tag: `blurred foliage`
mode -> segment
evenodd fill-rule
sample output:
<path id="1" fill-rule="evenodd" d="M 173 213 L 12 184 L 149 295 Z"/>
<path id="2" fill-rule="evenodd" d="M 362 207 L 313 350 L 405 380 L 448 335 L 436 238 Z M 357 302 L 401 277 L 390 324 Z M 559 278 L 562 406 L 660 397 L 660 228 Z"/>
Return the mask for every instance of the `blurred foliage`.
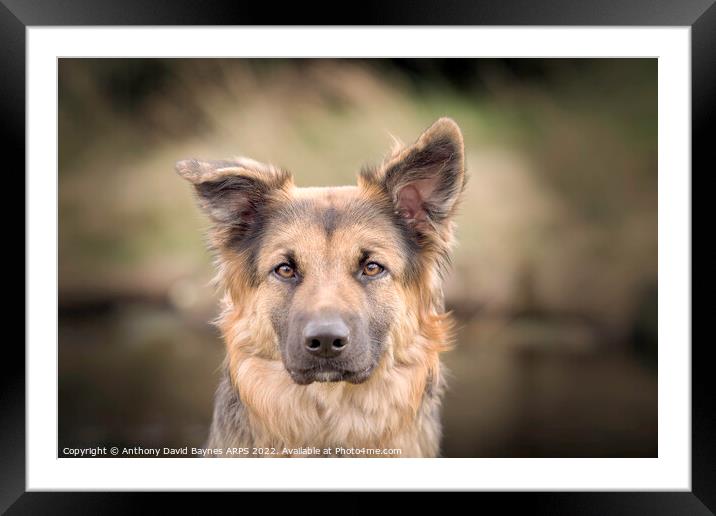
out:
<path id="1" fill-rule="evenodd" d="M 446 452 L 450 454 L 654 455 L 656 447 L 657 209 L 657 61 L 653 59 L 352 59 L 341 60 L 217 59 L 61 59 L 59 66 L 60 375 L 61 439 L 91 441 L 196 442 L 208 419 L 221 345 L 207 324 L 216 311 L 216 299 L 209 285 L 213 267 L 201 236 L 207 222 L 196 208 L 189 187 L 173 173 L 173 162 L 190 157 L 218 159 L 242 154 L 289 169 L 300 186 L 352 184 L 361 165 L 381 161 L 395 137 L 409 144 L 438 116 L 453 116 L 464 132 L 470 181 L 458 221 L 458 240 L 453 271 L 446 284 L 446 300 L 462 324 L 457 349 L 446 357 L 455 377 L 446 404 Z M 129 410 L 127 400 L 143 398 L 143 409 Z M 133 388 L 123 389 L 122 375 L 132 375 Z M 118 365 L 113 374 L 101 373 L 108 362 Z M 565 433 L 555 432 L 553 426 L 566 425 Z M 189 355 L 176 352 L 184 343 Z"/>

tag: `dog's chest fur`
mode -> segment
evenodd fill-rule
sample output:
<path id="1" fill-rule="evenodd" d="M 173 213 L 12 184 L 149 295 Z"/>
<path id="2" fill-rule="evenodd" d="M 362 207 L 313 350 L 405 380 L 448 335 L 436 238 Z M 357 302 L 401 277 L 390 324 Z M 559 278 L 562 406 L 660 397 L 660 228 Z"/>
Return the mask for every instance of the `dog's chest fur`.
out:
<path id="1" fill-rule="evenodd" d="M 341 447 L 347 449 L 400 449 L 399 457 L 429 457 L 438 455 L 440 435 L 440 400 L 444 383 L 439 375 L 423 378 L 409 367 L 380 365 L 384 369 L 366 384 L 354 385 L 344 383 L 315 383 L 308 386 L 296 385 L 282 369 L 280 363 L 250 358 L 242 366 L 253 369 L 262 368 L 261 374 L 241 375 L 241 369 L 233 383 L 227 369 L 217 391 L 214 416 L 208 444 L 208 448 L 268 448 L 283 456 L 292 455 L 291 450 L 310 447 L 320 449 Z M 245 383 L 247 379 L 264 385 Z M 246 395 L 240 393 L 244 381 Z"/>

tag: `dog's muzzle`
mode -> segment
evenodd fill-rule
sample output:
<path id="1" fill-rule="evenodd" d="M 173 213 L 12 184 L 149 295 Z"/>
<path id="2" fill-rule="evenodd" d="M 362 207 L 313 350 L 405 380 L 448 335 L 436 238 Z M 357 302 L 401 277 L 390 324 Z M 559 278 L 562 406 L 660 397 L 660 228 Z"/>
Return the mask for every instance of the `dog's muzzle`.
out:
<path id="1" fill-rule="evenodd" d="M 285 365 L 292 378 L 296 383 L 304 385 L 316 382 L 333 382 L 346 381 L 352 383 L 361 383 L 368 379 L 374 367 L 368 343 L 369 339 L 360 330 L 360 326 L 335 312 L 323 312 L 298 318 L 292 330 L 293 336 Z"/>

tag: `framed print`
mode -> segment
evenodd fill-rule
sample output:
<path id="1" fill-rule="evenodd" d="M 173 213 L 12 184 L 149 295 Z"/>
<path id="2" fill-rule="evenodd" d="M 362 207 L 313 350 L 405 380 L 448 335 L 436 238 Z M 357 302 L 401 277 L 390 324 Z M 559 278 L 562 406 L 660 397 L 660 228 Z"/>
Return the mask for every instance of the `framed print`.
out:
<path id="1" fill-rule="evenodd" d="M 321 26 L 303 16 L 234 13 L 218 4 L 199 12 L 188 2 L 148 12 L 137 3 L 54 6 L 44 2 L 2 3 L 4 140 L 24 171 L 26 346 L 6 344 L 10 376 L 1 401 L 7 424 L 2 438 L 3 508 L 14 514 L 75 510 L 79 506 L 126 511 L 138 500 L 117 491 L 476 491 L 544 513 L 709 514 L 713 507 L 713 410 L 704 344 L 692 344 L 691 259 L 692 168 L 706 169 L 714 151 L 706 136 L 714 114 L 716 8 L 708 1 L 653 6 L 636 0 L 599 8 L 586 3 L 552 2 L 539 14 L 510 3 L 490 8 L 454 3 L 448 8 L 366 8 L 353 20 L 327 17 Z"/>

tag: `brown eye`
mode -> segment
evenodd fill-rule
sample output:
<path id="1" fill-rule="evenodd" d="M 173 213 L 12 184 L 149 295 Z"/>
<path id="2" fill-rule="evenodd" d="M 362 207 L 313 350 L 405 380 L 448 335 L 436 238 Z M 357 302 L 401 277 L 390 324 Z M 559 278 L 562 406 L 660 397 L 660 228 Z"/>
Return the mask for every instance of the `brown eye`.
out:
<path id="1" fill-rule="evenodd" d="M 295 272 L 294 268 L 289 265 L 284 263 L 278 266 L 274 269 L 274 273 L 278 276 L 283 279 L 291 279 L 295 276 Z"/>
<path id="2" fill-rule="evenodd" d="M 376 262 L 370 262 L 363 266 L 362 272 L 364 276 L 373 277 L 377 276 L 383 272 L 384 268 Z"/>

